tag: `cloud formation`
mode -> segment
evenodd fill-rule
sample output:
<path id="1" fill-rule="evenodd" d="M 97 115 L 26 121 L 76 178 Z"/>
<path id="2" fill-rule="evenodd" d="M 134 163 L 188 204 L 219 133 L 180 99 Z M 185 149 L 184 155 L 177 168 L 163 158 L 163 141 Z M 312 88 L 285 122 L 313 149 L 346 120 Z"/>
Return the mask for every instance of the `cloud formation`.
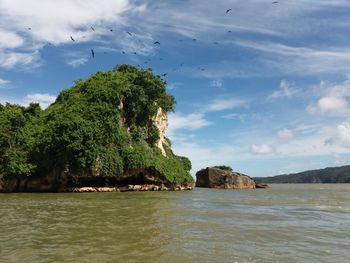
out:
<path id="1" fill-rule="evenodd" d="M 288 82 L 287 80 L 282 80 L 280 83 L 280 84 L 278 89 L 273 91 L 271 95 L 270 94 L 269 99 L 287 98 L 289 99 L 298 95 L 300 91 L 298 90 L 292 82 Z"/>
<path id="2" fill-rule="evenodd" d="M 169 125 L 167 133 L 169 137 L 173 136 L 175 135 L 175 131 L 180 129 L 191 130 L 195 130 L 208 126 L 212 124 L 210 121 L 206 120 L 204 114 L 202 113 L 193 113 L 186 115 L 185 115 L 178 113 L 174 113 L 169 115 Z"/>
<path id="3" fill-rule="evenodd" d="M 8 84 L 11 82 L 9 80 L 1 79 L 0 77 L 0 88 L 4 87 Z"/>
<path id="4" fill-rule="evenodd" d="M 247 103 L 246 101 L 242 99 L 231 98 L 229 99 L 218 99 L 213 101 L 206 106 L 205 111 L 207 112 L 211 112 L 227 110 L 239 107 L 242 107 L 247 105 Z"/>
<path id="5" fill-rule="evenodd" d="M 210 82 L 210 86 L 215 88 L 219 88 L 222 87 L 222 82 L 219 80 L 213 80 Z"/>
<path id="6" fill-rule="evenodd" d="M 344 148 L 350 148 L 350 122 L 344 122 L 338 125 L 337 124 L 336 130 L 334 135 L 326 141 L 326 144 L 337 145 Z"/>
<path id="7" fill-rule="evenodd" d="M 278 131 L 278 138 L 283 141 L 289 141 L 294 138 L 294 132 L 292 130 L 284 128 L 284 129 Z"/>
<path id="8" fill-rule="evenodd" d="M 340 84 L 328 85 L 322 81 L 317 91 L 318 93 L 320 89 L 323 93 L 317 100 L 317 101 L 312 103 L 307 106 L 307 111 L 312 114 L 330 115 L 341 116 L 346 114 L 349 112 L 348 97 L 350 97 L 350 81 L 347 80 Z"/>
<path id="9" fill-rule="evenodd" d="M 257 144 L 252 144 L 251 147 L 251 153 L 253 153 L 255 155 L 264 155 L 271 154 L 273 151 L 271 146 L 267 144 L 255 145 Z"/>

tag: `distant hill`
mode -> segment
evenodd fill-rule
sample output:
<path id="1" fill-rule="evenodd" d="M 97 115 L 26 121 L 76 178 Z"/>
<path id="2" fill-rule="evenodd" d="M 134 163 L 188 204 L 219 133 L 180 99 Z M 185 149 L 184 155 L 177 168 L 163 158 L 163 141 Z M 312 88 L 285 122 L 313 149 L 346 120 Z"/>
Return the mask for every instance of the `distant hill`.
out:
<path id="1" fill-rule="evenodd" d="M 350 183 L 350 165 L 346 166 L 338 167 L 329 167 L 324 169 L 312 170 L 302 172 L 293 174 L 287 174 L 279 175 L 271 177 L 257 177 L 253 179 L 258 183 Z"/>

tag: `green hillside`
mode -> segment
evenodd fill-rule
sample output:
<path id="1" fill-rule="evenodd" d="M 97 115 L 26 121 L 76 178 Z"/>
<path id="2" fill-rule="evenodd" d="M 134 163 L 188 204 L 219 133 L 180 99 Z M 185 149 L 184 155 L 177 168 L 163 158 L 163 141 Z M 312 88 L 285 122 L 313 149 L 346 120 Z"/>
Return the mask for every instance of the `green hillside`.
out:
<path id="1" fill-rule="evenodd" d="M 350 183 L 350 166 L 344 166 L 340 167 L 329 167 L 324 169 L 312 170 L 299 173 L 291 174 L 287 174 L 270 177 L 258 177 L 254 178 L 255 181 L 261 183 Z"/>

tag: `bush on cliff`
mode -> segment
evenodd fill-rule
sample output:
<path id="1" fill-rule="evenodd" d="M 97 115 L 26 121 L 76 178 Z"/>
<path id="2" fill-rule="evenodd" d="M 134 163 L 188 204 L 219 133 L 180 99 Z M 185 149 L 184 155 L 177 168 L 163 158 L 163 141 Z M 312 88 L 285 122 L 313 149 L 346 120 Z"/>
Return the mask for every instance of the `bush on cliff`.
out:
<path id="1" fill-rule="evenodd" d="M 170 148 L 170 142 L 166 149 L 167 157 L 163 156 L 160 151 L 155 145 L 159 138 L 159 131 L 152 120 L 160 107 L 165 114 L 174 110 L 175 102 L 174 97 L 166 93 L 165 81 L 153 74 L 151 70 L 141 70 L 129 65 L 119 65 L 114 71 L 99 72 L 85 80 L 78 80 L 74 86 L 61 92 L 54 103 L 45 110 L 41 110 L 38 104 L 32 104 L 27 107 L 8 104 L 0 106 L 0 176 L 28 175 L 43 176 L 53 172 L 72 176 L 122 176 L 128 169 L 143 168 L 153 166 L 165 176 L 170 182 L 188 182 L 193 180 L 189 173 L 191 166 L 190 162 L 187 158 L 174 155 Z"/>

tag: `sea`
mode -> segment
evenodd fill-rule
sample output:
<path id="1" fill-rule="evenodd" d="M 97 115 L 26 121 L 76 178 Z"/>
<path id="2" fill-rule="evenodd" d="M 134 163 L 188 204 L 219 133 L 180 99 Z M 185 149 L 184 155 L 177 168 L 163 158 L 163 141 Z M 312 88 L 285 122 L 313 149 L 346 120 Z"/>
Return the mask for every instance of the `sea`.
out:
<path id="1" fill-rule="evenodd" d="M 249 190 L 228 190 L 196 188 L 192 191 L 170 192 L 81 193 L 40 193 L 0 194 L 0 262 L 167 262 L 235 262 L 239 263 L 250 262 L 282 263 L 307 262 L 343 263 L 350 262 L 350 184 L 273 184 L 269 189 Z"/>

